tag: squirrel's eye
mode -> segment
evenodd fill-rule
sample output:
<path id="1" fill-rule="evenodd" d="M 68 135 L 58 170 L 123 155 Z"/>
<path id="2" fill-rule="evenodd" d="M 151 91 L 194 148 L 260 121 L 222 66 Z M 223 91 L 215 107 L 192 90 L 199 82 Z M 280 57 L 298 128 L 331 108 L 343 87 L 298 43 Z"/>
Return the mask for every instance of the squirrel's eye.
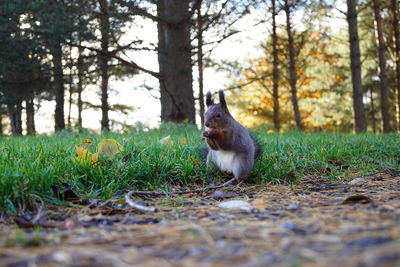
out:
<path id="1" fill-rule="evenodd" d="M 218 118 L 221 118 L 222 117 L 221 113 L 219 113 L 215 116 Z"/>

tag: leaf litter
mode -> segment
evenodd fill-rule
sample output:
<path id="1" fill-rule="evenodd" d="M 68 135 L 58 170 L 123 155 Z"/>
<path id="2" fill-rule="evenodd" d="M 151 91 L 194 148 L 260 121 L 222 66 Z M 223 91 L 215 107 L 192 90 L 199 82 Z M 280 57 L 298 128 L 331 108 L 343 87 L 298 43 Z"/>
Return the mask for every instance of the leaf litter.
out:
<path id="1" fill-rule="evenodd" d="M 157 207 L 158 212 L 147 213 L 132 208 L 120 199 L 67 207 L 49 206 L 36 212 L 3 219 L 0 223 L 0 266 L 7 266 L 170 266 L 264 266 L 268 265 L 281 266 L 295 265 L 300 266 L 398 266 L 400 262 L 399 246 L 400 238 L 400 177 L 387 174 L 362 178 L 366 180 L 361 184 L 349 185 L 347 181 L 332 182 L 320 177 L 303 177 L 296 185 L 243 185 L 224 189 L 218 194 L 229 197 L 213 198 L 212 193 L 187 196 L 173 195 L 168 197 L 147 199 L 148 204 Z M 249 207 L 245 210 L 238 208 L 231 209 L 218 207 L 232 201 Z"/>

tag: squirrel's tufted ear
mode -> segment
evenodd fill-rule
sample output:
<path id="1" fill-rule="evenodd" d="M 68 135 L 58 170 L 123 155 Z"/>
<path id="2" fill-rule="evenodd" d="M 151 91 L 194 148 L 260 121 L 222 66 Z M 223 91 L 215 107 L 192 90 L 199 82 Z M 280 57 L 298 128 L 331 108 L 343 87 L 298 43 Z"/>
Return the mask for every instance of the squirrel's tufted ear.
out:
<path id="1" fill-rule="evenodd" d="M 219 100 L 220 104 L 224 107 L 228 107 L 227 106 L 225 99 L 224 93 L 223 90 L 220 90 L 219 93 Z"/>
<path id="2" fill-rule="evenodd" d="M 206 106 L 208 107 L 212 105 L 213 103 L 214 105 L 214 102 L 212 98 L 211 92 L 207 92 L 206 97 Z"/>

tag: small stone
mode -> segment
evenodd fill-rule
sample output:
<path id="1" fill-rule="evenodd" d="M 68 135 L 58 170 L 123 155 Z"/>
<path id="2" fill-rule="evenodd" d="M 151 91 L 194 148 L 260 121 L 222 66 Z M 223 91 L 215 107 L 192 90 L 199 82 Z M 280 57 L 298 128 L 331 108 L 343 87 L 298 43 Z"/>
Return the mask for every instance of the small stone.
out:
<path id="1" fill-rule="evenodd" d="M 297 227 L 296 226 L 293 222 L 289 221 L 282 223 L 281 226 L 283 229 L 289 230 L 293 230 Z"/>
<path id="2" fill-rule="evenodd" d="M 231 201 L 227 201 L 219 203 L 217 206 L 221 208 L 236 209 L 244 210 L 248 211 L 251 210 L 251 206 L 250 203 L 240 200 L 229 200 Z"/>
<path id="3" fill-rule="evenodd" d="M 347 184 L 352 185 L 353 185 L 361 183 L 367 182 L 367 180 L 363 178 L 356 178 L 352 180 Z"/>
<path id="4" fill-rule="evenodd" d="M 293 211 L 299 209 L 299 205 L 295 204 L 292 204 L 290 205 L 285 208 L 286 210 Z"/>

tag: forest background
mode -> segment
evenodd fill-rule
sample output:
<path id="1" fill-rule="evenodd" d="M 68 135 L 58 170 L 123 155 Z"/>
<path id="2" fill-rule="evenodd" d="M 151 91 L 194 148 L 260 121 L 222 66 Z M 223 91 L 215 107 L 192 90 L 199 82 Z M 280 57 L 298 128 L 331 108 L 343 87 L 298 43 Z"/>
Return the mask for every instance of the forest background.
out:
<path id="1" fill-rule="evenodd" d="M 127 131 L 132 127 L 155 127 L 161 122 L 183 122 L 203 124 L 204 92 L 224 89 L 235 115 L 245 126 L 280 131 L 296 130 L 310 132 L 324 131 L 347 132 L 394 132 L 400 130 L 400 62 L 399 3 L 395 0 L 348 1 L 246 0 L 158 0 L 92 0 L 17 1 L 3 0 L 0 6 L 0 134 L 31 134 L 64 130 L 110 130 Z"/>

